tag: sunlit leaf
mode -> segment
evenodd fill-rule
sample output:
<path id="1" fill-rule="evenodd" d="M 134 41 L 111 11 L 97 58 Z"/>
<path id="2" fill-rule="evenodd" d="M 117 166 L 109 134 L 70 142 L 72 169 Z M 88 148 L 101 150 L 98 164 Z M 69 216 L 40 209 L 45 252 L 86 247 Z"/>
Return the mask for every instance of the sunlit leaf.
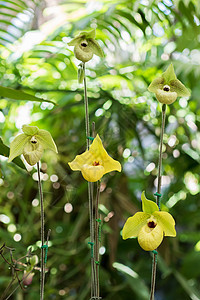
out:
<path id="1" fill-rule="evenodd" d="M 24 100 L 31 101 L 42 102 L 46 102 L 51 103 L 55 105 L 55 102 L 54 102 L 50 100 L 43 99 L 30 94 L 24 92 L 19 90 L 15 90 L 11 88 L 0 86 L 0 96 L 3 97 L 14 100 Z"/>

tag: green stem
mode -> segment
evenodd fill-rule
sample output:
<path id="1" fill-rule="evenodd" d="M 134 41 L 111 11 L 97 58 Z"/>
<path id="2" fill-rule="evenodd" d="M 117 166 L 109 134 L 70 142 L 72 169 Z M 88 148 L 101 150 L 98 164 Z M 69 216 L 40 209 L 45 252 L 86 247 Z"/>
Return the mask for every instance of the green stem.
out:
<path id="1" fill-rule="evenodd" d="M 96 295 L 98 299 L 99 297 L 100 292 L 99 285 L 99 247 L 100 243 L 99 238 L 99 232 L 101 224 L 99 224 L 99 215 L 98 208 L 99 204 L 100 190 L 100 183 L 98 180 L 97 185 L 96 201 L 95 210 L 95 262 L 96 264 L 95 268 L 96 274 Z"/>
<path id="2" fill-rule="evenodd" d="M 162 109 L 162 123 L 161 127 L 160 144 L 159 156 L 158 169 L 158 178 L 157 193 L 160 194 L 161 194 L 161 176 L 162 160 L 162 153 L 163 143 L 163 139 L 165 124 L 165 118 L 166 108 L 166 104 L 163 104 Z M 159 195 L 158 197 L 157 195 L 157 203 L 159 206 L 160 199 Z"/>
<path id="3" fill-rule="evenodd" d="M 87 150 L 89 150 L 90 142 L 88 137 L 90 137 L 90 133 L 89 116 L 88 100 L 87 93 L 86 77 L 85 72 L 85 63 L 83 63 L 84 80 L 84 96 L 85 112 L 85 117 L 86 133 L 86 138 Z"/>
<path id="4" fill-rule="evenodd" d="M 42 187 L 41 182 L 40 171 L 39 162 L 37 162 L 38 183 L 39 194 L 40 200 L 41 220 L 41 246 L 45 245 L 44 244 L 44 225 L 45 221 L 44 210 L 44 205 Z M 44 298 L 44 291 L 45 273 L 45 249 L 43 248 L 41 248 L 41 268 L 40 285 L 40 300 L 43 300 Z"/>
<path id="5" fill-rule="evenodd" d="M 160 143 L 159 155 L 158 168 L 158 179 L 157 190 L 157 194 L 162 194 L 161 193 L 161 183 L 162 175 L 161 177 L 162 161 L 162 153 L 163 143 L 163 139 L 165 124 L 165 118 L 166 108 L 166 104 L 163 104 L 162 107 L 162 122 L 161 126 Z M 150 300 L 154 300 L 155 286 L 156 280 L 156 276 L 157 258 L 157 252 L 155 253 L 153 253 L 152 268 L 151 287 L 150 296 Z M 160 209 L 160 196 L 158 195 L 156 201 Z"/>
<path id="6" fill-rule="evenodd" d="M 86 138 L 87 150 L 89 150 L 90 142 L 89 138 L 90 136 L 89 114 L 89 112 L 87 92 L 86 78 L 85 71 L 85 63 L 83 63 L 83 67 L 84 77 L 83 82 L 84 80 L 84 95 L 85 115 L 86 134 Z M 90 182 L 88 182 L 88 192 L 89 208 L 90 228 L 90 242 L 93 246 L 94 244 L 94 227 L 93 208 L 93 184 Z M 96 287 L 95 282 L 96 282 L 95 275 L 95 261 L 93 255 L 91 255 L 91 299 L 93 296 L 94 298 L 96 293 L 95 291 Z"/>

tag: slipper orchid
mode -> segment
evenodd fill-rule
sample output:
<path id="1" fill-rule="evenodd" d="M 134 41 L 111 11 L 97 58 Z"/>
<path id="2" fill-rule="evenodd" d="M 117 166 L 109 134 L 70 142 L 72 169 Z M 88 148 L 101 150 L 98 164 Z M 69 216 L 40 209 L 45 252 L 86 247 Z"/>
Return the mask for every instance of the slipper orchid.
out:
<path id="1" fill-rule="evenodd" d="M 103 57 L 103 52 L 100 46 L 96 40 L 95 39 L 96 33 L 95 29 L 93 29 L 89 31 L 84 31 L 80 32 L 78 36 L 77 36 L 68 43 L 69 46 L 74 46 L 74 51 L 75 57 L 83 62 L 86 62 L 92 59 L 93 55 L 94 54 L 98 56 Z"/>
<path id="2" fill-rule="evenodd" d="M 190 92 L 189 91 L 177 78 L 175 74 L 174 69 L 172 64 L 170 64 L 170 65 L 164 73 L 159 77 L 153 80 L 151 84 L 149 85 L 148 90 L 151 92 L 155 93 L 156 97 L 158 101 L 164 104 L 170 104 L 174 102 L 177 98 L 178 97 L 185 97 L 190 96 Z"/>
<path id="3" fill-rule="evenodd" d="M 103 175 L 107 173 L 115 170 L 119 172 L 121 172 L 121 166 L 119 162 L 111 158 L 108 154 L 104 148 L 101 140 L 98 134 L 97 135 L 94 140 L 89 149 L 90 150 L 86 150 L 83 154 L 79 155 L 77 155 L 73 161 L 68 163 L 70 167 L 73 171 L 77 171 L 77 170 L 81 171 L 83 176 L 87 181 L 91 182 L 95 182 L 101 179 Z"/>
<path id="4" fill-rule="evenodd" d="M 142 206 L 143 212 L 138 212 L 133 216 L 128 218 L 123 228 L 122 235 L 123 239 L 138 237 L 138 241 L 140 245 L 144 250 L 149 251 L 155 250 L 161 243 L 164 236 L 169 236 L 176 237 L 175 222 L 172 216 L 167 212 L 159 211 L 158 205 L 154 202 L 149 200 L 145 197 L 144 191 L 141 196 L 142 202 Z"/>
<path id="5" fill-rule="evenodd" d="M 33 166 L 34 165 L 41 159 L 43 152 L 44 149 L 50 149 L 57 153 L 57 148 L 52 138 L 51 134 L 47 131 L 39 128 L 35 126 L 23 125 L 22 127 L 23 133 L 15 137 L 10 146 L 10 152 L 8 162 L 10 162 L 16 157 L 22 154 L 29 165 Z"/>

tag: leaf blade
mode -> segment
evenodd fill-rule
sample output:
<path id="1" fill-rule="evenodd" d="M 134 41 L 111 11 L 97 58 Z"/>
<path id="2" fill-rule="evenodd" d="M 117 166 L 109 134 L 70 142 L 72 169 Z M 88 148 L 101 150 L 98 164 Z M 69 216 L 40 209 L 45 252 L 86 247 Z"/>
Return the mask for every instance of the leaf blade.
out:
<path id="1" fill-rule="evenodd" d="M 9 156 L 10 148 L 4 144 L 1 137 L 0 138 L 0 155 L 2 155 L 6 157 L 8 157 Z M 14 163 L 19 167 L 25 170 L 26 170 L 26 168 L 23 163 L 21 159 L 18 157 L 17 157 L 13 160 L 13 164 Z"/>
<path id="2" fill-rule="evenodd" d="M 52 103 L 52 104 L 56 105 L 56 103 L 50 100 L 46 100 L 42 98 L 37 97 L 28 93 L 24 92 L 20 90 L 16 90 L 11 88 L 0 86 L 0 96 L 3 97 L 15 100 L 25 100 L 29 101 L 44 102 Z"/>

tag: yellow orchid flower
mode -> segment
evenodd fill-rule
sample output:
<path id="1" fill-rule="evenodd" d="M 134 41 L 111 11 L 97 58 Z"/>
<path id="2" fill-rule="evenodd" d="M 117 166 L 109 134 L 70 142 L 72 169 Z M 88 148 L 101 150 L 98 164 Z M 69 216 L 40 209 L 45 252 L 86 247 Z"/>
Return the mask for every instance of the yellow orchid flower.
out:
<path id="1" fill-rule="evenodd" d="M 141 196 L 142 202 L 142 206 L 143 212 L 138 212 L 132 217 L 128 218 L 123 228 L 122 235 L 123 239 L 138 237 L 138 241 L 140 245 L 144 250 L 149 251 L 155 250 L 161 243 L 164 236 L 176 237 L 175 222 L 172 216 L 167 212 L 159 211 L 158 205 L 154 202 L 149 200 L 145 197 L 144 191 Z"/>
<path id="2" fill-rule="evenodd" d="M 79 155 L 77 155 L 73 161 L 69 163 L 70 168 L 74 171 L 81 171 L 83 176 L 87 181 L 91 182 L 95 182 L 101 179 L 103 175 L 107 173 L 115 170 L 119 172 L 121 172 L 121 164 L 117 161 L 111 158 L 108 154 L 104 148 L 101 140 L 98 134 L 97 135 L 94 140 L 89 149 L 90 150 L 86 150 L 83 154 Z"/>

